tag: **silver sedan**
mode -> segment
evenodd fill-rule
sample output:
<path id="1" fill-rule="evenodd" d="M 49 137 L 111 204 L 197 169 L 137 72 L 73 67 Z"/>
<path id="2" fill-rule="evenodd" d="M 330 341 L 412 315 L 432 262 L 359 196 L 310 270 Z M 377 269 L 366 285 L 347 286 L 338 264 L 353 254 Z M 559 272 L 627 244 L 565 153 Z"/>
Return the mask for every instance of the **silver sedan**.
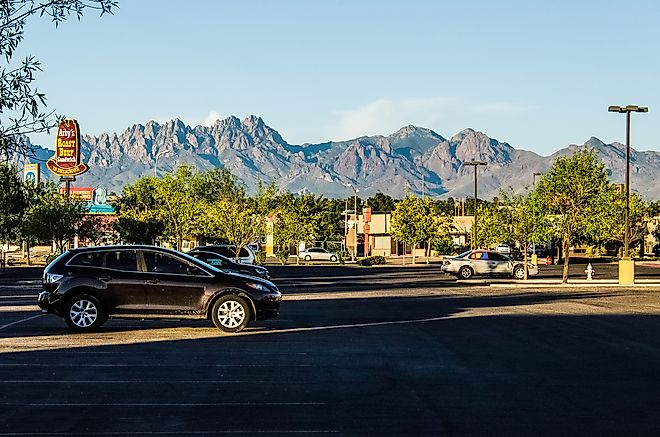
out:
<path id="1" fill-rule="evenodd" d="M 512 276 L 516 279 L 524 279 L 524 263 L 520 261 L 515 261 L 505 255 L 499 253 L 494 251 L 478 250 L 474 250 L 465 252 L 457 256 L 445 258 L 441 268 L 442 272 L 456 275 L 459 279 L 468 279 L 475 275 L 505 275 Z M 538 275 L 538 267 L 528 262 L 527 268 L 529 276 Z"/>

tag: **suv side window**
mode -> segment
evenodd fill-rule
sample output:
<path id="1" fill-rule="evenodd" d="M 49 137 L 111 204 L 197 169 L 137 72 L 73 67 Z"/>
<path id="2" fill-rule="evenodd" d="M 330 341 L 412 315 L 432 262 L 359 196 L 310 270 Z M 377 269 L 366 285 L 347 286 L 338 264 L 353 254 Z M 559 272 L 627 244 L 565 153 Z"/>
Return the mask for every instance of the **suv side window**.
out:
<path id="1" fill-rule="evenodd" d="M 84 252 L 76 255 L 66 264 L 70 266 L 83 267 L 103 267 L 103 260 L 106 252 Z"/>
<path id="2" fill-rule="evenodd" d="M 136 250 L 118 250 L 116 251 L 109 251 L 105 252 L 105 266 L 110 269 L 125 271 L 136 272 L 138 271 Z"/>
<path id="3" fill-rule="evenodd" d="M 186 275 L 189 266 L 181 261 L 167 254 L 156 252 L 145 251 L 143 253 L 146 266 L 147 272 L 152 273 L 156 273 L 177 274 Z"/>

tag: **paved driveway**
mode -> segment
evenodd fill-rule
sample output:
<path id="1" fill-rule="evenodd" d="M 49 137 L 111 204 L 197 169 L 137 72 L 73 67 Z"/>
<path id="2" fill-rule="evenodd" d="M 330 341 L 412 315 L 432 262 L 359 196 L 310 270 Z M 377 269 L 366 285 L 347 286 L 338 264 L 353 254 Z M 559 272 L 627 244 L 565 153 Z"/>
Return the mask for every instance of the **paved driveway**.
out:
<path id="1" fill-rule="evenodd" d="M 425 266 L 402 269 L 327 269 L 274 271 L 275 279 L 286 294 L 280 318 L 257 323 L 240 335 L 224 335 L 207 322 L 110 320 L 98 333 L 71 335 L 60 318 L 39 315 L 31 304 L 39 286 L 34 278 L 0 279 L 0 435 L 256 435 L 325 434 L 356 435 L 578 435 L 659 435 L 657 413 L 660 405 L 660 290 L 496 289 L 459 285 L 452 278 L 445 282 Z"/>

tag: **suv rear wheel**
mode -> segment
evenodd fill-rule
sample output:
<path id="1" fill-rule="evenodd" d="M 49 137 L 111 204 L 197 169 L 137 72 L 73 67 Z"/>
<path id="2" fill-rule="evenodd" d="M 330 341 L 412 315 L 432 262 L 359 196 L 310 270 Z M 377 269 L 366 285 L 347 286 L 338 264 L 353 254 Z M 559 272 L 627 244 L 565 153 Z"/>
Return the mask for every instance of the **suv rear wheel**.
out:
<path id="1" fill-rule="evenodd" d="M 216 301 L 212 310 L 212 319 L 215 326 L 225 332 L 238 332 L 244 329 L 247 325 L 250 319 L 250 307 L 244 299 L 235 295 L 225 295 Z"/>
<path id="2" fill-rule="evenodd" d="M 69 300 L 65 307 L 64 318 L 68 326 L 72 329 L 78 331 L 93 331 L 102 325 L 106 319 L 105 311 L 99 301 L 93 296 L 86 294 L 79 294 Z"/>

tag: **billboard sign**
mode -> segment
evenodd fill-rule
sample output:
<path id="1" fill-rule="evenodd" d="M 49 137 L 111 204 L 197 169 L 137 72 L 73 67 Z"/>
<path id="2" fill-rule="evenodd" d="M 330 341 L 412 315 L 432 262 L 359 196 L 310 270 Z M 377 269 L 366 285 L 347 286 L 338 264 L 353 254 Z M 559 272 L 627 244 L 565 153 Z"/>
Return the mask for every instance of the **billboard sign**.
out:
<path id="1" fill-rule="evenodd" d="M 40 164 L 24 164 L 24 169 L 23 167 L 24 172 L 23 177 L 24 183 L 33 185 L 35 186 L 39 184 L 40 180 Z"/>
<path id="2" fill-rule="evenodd" d="M 65 177 L 69 177 L 79 175 L 87 171 L 89 167 L 80 161 L 80 132 L 78 124 L 76 120 L 62 120 L 59 124 L 57 130 L 56 145 L 55 156 L 47 161 L 47 166 L 50 171 L 56 175 Z"/>
<path id="3" fill-rule="evenodd" d="M 116 209 L 110 204 L 108 204 L 108 196 L 106 188 L 76 187 L 70 187 L 69 195 L 74 199 L 86 202 L 88 209 L 87 213 L 94 214 L 114 214 Z M 60 193 L 62 196 L 66 196 L 66 187 L 60 187 Z"/>

